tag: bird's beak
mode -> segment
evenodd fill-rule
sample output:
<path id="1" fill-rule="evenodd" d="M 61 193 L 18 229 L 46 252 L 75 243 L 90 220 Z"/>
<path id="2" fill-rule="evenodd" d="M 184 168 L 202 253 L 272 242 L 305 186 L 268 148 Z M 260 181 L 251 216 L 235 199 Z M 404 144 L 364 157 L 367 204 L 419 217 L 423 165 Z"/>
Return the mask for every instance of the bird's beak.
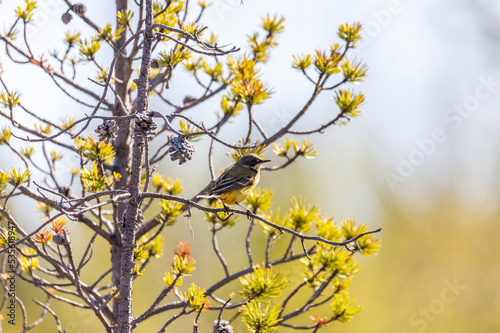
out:
<path id="1" fill-rule="evenodd" d="M 269 162 L 272 160 L 264 160 L 260 163 L 264 163 Z"/>

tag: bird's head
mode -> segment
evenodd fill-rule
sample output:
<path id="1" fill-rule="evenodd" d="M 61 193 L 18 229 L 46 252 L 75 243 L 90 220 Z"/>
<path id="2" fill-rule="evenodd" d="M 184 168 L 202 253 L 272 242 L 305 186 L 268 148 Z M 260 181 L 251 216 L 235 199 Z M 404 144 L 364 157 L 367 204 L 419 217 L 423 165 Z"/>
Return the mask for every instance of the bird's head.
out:
<path id="1" fill-rule="evenodd" d="M 258 170 L 261 168 L 262 164 L 270 161 L 271 160 L 266 160 L 253 153 L 248 153 L 250 154 L 246 154 L 239 159 L 236 164 L 249 168 Z"/>

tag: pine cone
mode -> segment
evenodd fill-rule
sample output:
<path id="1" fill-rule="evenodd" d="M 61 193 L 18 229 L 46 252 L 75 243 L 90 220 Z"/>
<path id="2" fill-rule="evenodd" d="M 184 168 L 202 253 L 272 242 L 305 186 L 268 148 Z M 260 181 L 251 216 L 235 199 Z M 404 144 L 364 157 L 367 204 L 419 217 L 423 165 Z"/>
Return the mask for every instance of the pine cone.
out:
<path id="1" fill-rule="evenodd" d="M 233 333 L 233 328 L 229 323 L 229 321 L 223 320 L 222 319 L 219 323 L 218 320 L 215 320 L 214 323 L 214 329 L 213 333 Z"/>
<path id="2" fill-rule="evenodd" d="M 153 115 L 150 115 L 138 113 L 139 114 L 136 114 L 135 126 L 135 130 L 138 131 L 144 131 L 148 137 L 154 134 L 154 130 L 157 128 L 157 124 L 154 120 L 152 116 Z"/>
<path id="3" fill-rule="evenodd" d="M 100 125 L 95 129 L 95 131 L 98 135 L 99 141 L 105 141 L 105 142 L 113 140 L 117 135 L 118 127 L 117 123 L 113 120 L 106 120 Z"/>
<path id="4" fill-rule="evenodd" d="M 59 245 L 63 245 L 64 244 L 66 240 L 65 241 L 65 236 L 62 234 L 56 234 L 52 236 L 52 240 L 55 244 Z"/>
<path id="5" fill-rule="evenodd" d="M 87 9 L 85 5 L 81 3 L 76 3 L 78 4 L 74 4 L 71 9 L 77 14 L 80 15 L 84 15 Z"/>
<path id="6" fill-rule="evenodd" d="M 61 17 L 61 19 L 64 24 L 68 24 L 72 19 L 72 15 L 69 13 L 68 12 L 64 13 Z"/>
<path id="7" fill-rule="evenodd" d="M 187 140 L 185 136 L 178 136 L 170 139 L 170 146 L 168 150 L 171 156 L 171 161 L 179 160 L 179 164 L 182 164 L 191 159 L 193 154 L 195 150 L 194 146 Z"/>

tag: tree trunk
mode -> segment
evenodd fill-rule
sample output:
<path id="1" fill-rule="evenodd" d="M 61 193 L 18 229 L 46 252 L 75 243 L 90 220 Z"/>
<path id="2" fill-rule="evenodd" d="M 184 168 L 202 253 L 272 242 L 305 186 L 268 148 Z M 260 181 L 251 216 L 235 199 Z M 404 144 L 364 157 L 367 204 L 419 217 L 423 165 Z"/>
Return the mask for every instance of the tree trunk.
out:
<path id="1" fill-rule="evenodd" d="M 136 130 L 134 127 L 134 141 L 132 153 L 132 161 L 129 190 L 133 198 L 127 205 L 124 218 L 121 263 L 121 272 L 119 288 L 118 309 L 118 333 L 127 333 L 131 332 L 132 308 L 132 281 L 135 263 L 134 265 L 133 251 L 135 246 L 138 216 L 141 214 L 140 207 L 143 200 L 135 197 L 140 191 L 143 153 L 147 143 L 146 132 L 142 130 Z M 142 59 L 140 74 L 139 78 L 135 81 L 137 85 L 137 98 L 138 104 L 137 113 L 147 114 L 148 109 L 148 77 L 150 69 L 152 47 L 154 34 L 153 32 L 148 30 L 153 21 L 153 11 L 152 0 L 145 0 L 146 6 L 145 29 Z"/>
<path id="2" fill-rule="evenodd" d="M 131 154 L 131 122 L 127 120 L 119 124 L 119 130 L 114 142 L 114 146 L 116 154 L 114 161 L 114 171 L 118 172 L 122 176 L 120 180 L 114 184 L 114 189 L 126 189 L 129 179 L 129 169 Z M 115 107 L 113 111 L 113 116 L 119 116 L 128 115 L 131 109 L 130 100 L 127 91 L 128 81 L 131 75 L 127 72 L 129 65 L 125 56 L 117 59 L 115 66 L 114 75 L 117 79 L 115 85 L 116 96 L 115 99 Z M 116 243 L 111 245 L 112 279 L 112 284 L 117 287 L 119 286 L 121 272 L 122 242 L 119 236 L 121 233 L 119 229 L 123 220 L 123 215 L 126 205 L 124 204 L 119 204 L 114 207 L 115 211 L 115 222 L 119 223 L 115 227 Z M 116 12 L 129 9 L 129 0 L 116 0 Z M 121 34 L 120 38 L 116 43 L 116 48 L 118 49 L 123 46 L 129 36 L 127 28 Z M 117 316 L 118 310 L 118 302 L 116 298 L 113 303 L 113 311 Z M 119 102 L 119 98 L 122 100 L 126 108 L 125 110 Z M 122 54 L 127 55 L 127 49 L 124 49 Z M 120 23 L 116 22 L 117 26 Z"/>

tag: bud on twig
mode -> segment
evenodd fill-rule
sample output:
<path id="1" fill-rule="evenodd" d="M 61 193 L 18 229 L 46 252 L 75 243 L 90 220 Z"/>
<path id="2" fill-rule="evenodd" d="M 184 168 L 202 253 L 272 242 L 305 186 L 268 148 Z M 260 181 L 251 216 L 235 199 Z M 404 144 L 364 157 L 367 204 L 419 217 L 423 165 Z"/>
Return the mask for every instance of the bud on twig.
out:
<path id="1" fill-rule="evenodd" d="M 196 101 L 196 97 L 195 99 L 192 95 L 186 95 L 184 99 L 183 100 L 183 105 L 185 106 L 195 101 Z"/>

